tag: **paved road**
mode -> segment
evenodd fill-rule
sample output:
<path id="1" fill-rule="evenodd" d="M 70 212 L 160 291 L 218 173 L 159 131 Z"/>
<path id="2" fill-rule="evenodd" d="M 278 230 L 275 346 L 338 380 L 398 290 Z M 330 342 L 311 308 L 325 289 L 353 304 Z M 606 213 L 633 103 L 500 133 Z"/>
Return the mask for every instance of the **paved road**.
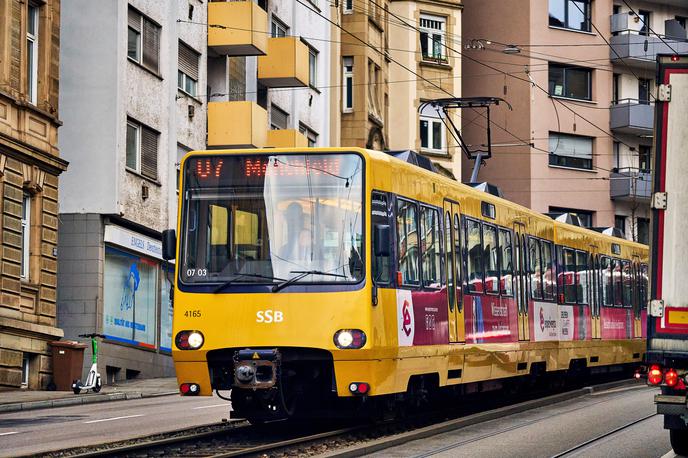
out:
<path id="1" fill-rule="evenodd" d="M 381 457 L 453 457 L 552 457 L 608 432 L 655 413 L 653 397 L 658 390 L 642 386 L 635 386 L 614 389 L 585 396 L 561 403 L 506 417 L 382 451 L 372 456 Z M 661 417 L 656 415 L 606 438 L 595 442 L 565 456 L 572 457 L 676 457 L 671 450 L 667 431 L 663 430 Z"/>
<path id="2" fill-rule="evenodd" d="M 107 442 L 154 434 L 167 431 L 217 422 L 229 417 L 229 403 L 216 397 L 193 397 L 164 396 L 156 398 L 98 403 L 67 407 L 0 414 L 0 456 L 15 456 Z"/>

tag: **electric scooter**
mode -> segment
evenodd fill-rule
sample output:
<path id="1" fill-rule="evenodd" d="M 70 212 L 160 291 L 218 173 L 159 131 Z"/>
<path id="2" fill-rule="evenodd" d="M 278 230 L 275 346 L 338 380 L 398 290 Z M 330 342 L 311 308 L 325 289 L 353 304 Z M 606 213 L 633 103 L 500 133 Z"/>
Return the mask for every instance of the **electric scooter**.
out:
<path id="1" fill-rule="evenodd" d="M 78 394 L 83 390 L 91 390 L 95 393 L 101 392 L 102 384 L 101 377 L 97 369 L 97 358 L 98 346 L 96 338 L 105 338 L 106 336 L 100 334 L 92 333 L 90 334 L 83 334 L 78 337 L 90 337 L 92 345 L 92 365 L 87 376 L 86 382 L 84 385 L 80 379 L 74 380 L 72 384 L 73 393 Z"/>

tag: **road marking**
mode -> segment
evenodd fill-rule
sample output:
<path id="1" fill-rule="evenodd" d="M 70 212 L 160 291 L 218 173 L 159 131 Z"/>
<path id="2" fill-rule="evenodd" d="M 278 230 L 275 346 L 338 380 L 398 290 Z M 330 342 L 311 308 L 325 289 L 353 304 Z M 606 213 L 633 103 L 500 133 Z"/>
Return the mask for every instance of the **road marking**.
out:
<path id="1" fill-rule="evenodd" d="M 20 433 L 17 431 L 13 431 L 15 432 L 10 432 L 0 433 L 0 436 L 4 436 L 16 434 Z"/>
<path id="2" fill-rule="evenodd" d="M 193 410 L 202 409 L 212 408 L 219 407 L 229 407 L 228 403 L 225 403 L 221 404 L 205 406 L 194 407 Z"/>
<path id="3" fill-rule="evenodd" d="M 131 418 L 140 417 L 144 416 L 144 414 L 136 414 L 138 415 L 133 415 L 116 417 L 103 419 L 88 421 L 84 422 L 84 424 L 88 424 L 102 422 L 118 420 Z"/>

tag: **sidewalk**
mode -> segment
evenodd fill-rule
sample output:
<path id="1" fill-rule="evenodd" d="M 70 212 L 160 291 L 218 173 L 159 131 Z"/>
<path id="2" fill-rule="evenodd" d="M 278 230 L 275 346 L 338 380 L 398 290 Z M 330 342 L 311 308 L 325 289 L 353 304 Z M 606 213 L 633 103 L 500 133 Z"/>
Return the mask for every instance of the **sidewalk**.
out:
<path id="1" fill-rule="evenodd" d="M 36 391 L 22 390 L 0 391 L 0 413 L 12 412 L 91 403 L 144 398 L 179 394 L 176 377 L 160 378 L 133 380 L 111 385 L 104 385 L 100 393 L 83 393 L 76 395 L 70 391 Z"/>

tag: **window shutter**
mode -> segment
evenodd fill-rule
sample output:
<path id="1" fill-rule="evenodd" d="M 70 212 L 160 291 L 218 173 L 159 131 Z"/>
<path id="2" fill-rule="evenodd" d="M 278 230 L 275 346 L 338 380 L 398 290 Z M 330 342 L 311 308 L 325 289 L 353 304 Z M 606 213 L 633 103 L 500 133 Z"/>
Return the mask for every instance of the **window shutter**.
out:
<path id="1" fill-rule="evenodd" d="M 158 71 L 159 55 L 159 27 L 158 27 L 150 21 L 144 19 L 143 42 L 143 65 L 156 72 Z"/>
<path id="2" fill-rule="evenodd" d="M 199 58 L 197 53 L 190 47 L 180 42 L 178 52 L 178 65 L 180 70 L 195 81 L 198 81 L 198 64 Z"/>
<path id="3" fill-rule="evenodd" d="M 279 129 L 287 129 L 288 123 L 288 113 L 287 113 L 276 106 L 271 104 L 271 124 Z"/>
<path id="4" fill-rule="evenodd" d="M 157 180 L 157 163 L 158 159 L 157 155 L 158 145 L 158 134 L 148 128 L 141 126 L 141 174 L 152 179 Z"/>
<path id="5" fill-rule="evenodd" d="M 128 12 L 128 26 L 140 33 L 141 31 L 141 14 L 135 10 L 129 7 Z"/>

